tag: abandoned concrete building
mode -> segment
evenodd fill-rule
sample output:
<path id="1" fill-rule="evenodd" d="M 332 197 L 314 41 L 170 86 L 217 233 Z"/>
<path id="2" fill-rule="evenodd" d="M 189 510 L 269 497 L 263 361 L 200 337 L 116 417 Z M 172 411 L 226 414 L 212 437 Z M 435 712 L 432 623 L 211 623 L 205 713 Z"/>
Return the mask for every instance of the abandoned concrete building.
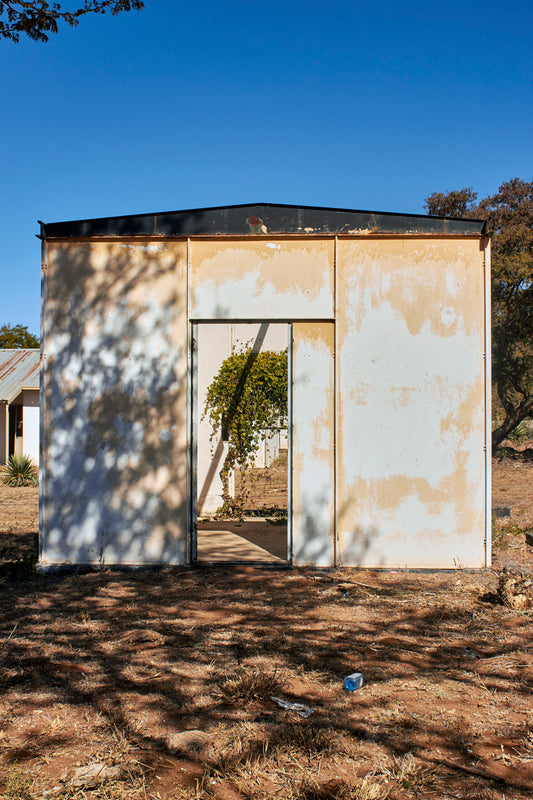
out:
<path id="1" fill-rule="evenodd" d="M 481 568 L 490 562 L 490 244 L 482 221 L 325 208 L 257 204 L 42 224 L 42 314 L 40 568 L 67 564 L 146 565 L 191 565 L 198 560 L 387 568 Z M 226 443 L 204 427 L 205 388 L 239 342 L 252 350 L 288 352 L 287 420 L 277 433 L 274 457 L 286 476 L 286 524 L 274 526 L 264 519 L 229 521 L 211 519 L 220 500 L 219 471 Z"/>

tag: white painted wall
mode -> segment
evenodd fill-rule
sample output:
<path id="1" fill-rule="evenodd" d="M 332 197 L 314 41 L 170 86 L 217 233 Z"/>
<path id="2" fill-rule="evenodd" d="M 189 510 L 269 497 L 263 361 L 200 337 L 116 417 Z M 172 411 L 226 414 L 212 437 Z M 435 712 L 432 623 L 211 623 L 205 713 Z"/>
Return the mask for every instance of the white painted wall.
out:
<path id="1" fill-rule="evenodd" d="M 39 464 L 39 421 L 40 417 L 39 406 L 39 390 L 23 390 L 23 452 L 31 458 L 37 466 Z"/>
<path id="2" fill-rule="evenodd" d="M 335 484 L 334 455 L 334 322 L 306 322 L 293 325 L 293 507 L 293 525 L 292 546 L 294 563 L 300 565 L 332 566 L 335 560 L 334 543 L 334 506 Z"/>
<path id="3" fill-rule="evenodd" d="M 478 240 L 405 240 L 344 241 L 338 250 L 338 290 L 342 303 L 338 316 L 338 473 L 337 527 L 339 531 L 341 564 L 350 565 L 443 568 L 484 566 L 485 483 L 484 378 L 484 267 Z"/>
<path id="4" fill-rule="evenodd" d="M 274 241 L 266 239 L 241 242 L 195 241 L 193 246 L 189 284 L 189 316 L 196 320 L 266 319 L 316 319 L 332 317 L 334 312 L 333 297 L 334 271 L 333 240 L 298 241 L 278 239 Z"/>

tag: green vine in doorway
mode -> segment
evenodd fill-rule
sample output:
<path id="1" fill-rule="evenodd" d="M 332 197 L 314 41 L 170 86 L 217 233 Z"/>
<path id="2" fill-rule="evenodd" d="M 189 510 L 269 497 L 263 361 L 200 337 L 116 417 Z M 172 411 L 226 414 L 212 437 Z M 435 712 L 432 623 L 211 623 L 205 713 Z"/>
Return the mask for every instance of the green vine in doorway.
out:
<path id="1" fill-rule="evenodd" d="M 259 445 L 266 429 L 286 425 L 288 395 L 287 350 L 280 352 L 269 351 L 257 352 L 249 348 L 234 352 L 222 362 L 220 369 L 208 388 L 203 416 L 209 419 L 213 428 L 212 441 L 220 435 L 229 446 L 220 474 L 223 487 L 223 504 L 217 513 L 232 516 L 242 516 L 246 496 L 245 477 L 252 456 Z M 238 497 L 230 497 L 229 486 L 230 473 L 237 467 L 241 469 L 242 487 Z"/>

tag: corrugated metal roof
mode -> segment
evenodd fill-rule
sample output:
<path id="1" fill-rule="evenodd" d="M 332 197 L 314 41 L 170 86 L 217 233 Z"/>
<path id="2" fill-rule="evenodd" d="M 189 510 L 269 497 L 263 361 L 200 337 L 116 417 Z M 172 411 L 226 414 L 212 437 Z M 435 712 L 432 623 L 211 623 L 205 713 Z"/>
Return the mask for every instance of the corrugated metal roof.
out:
<path id="1" fill-rule="evenodd" d="M 9 403 L 15 399 L 22 389 L 38 389 L 40 384 L 40 349 L 0 349 L 0 400 Z"/>
<path id="2" fill-rule="evenodd" d="M 295 234 L 352 234 L 357 232 L 414 233 L 430 234 L 481 235 L 485 234 L 485 220 L 445 218 L 425 215 L 319 207 L 257 203 L 253 204 L 213 207 L 147 214 L 131 215 L 50 223 L 41 222 L 41 238 L 88 238 L 102 236 L 195 236 Z"/>

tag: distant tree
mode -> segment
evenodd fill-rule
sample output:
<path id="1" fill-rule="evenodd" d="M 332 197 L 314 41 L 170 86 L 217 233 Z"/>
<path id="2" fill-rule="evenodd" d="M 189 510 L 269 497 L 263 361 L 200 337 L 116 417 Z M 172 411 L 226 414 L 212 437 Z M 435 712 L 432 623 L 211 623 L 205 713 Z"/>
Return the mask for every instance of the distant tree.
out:
<path id="1" fill-rule="evenodd" d="M 0 349 L 39 348 L 39 339 L 29 332 L 27 326 L 21 324 L 13 326 L 6 324 L 0 327 Z"/>
<path id="2" fill-rule="evenodd" d="M 18 43 L 21 34 L 27 36 L 31 39 L 45 42 L 49 40 L 48 34 L 58 33 L 58 22 L 63 22 L 72 27 L 77 26 L 81 17 L 89 13 L 97 13 L 102 14 L 108 11 L 113 15 L 126 11 L 143 9 L 144 3 L 140 0 L 85 0 L 82 6 L 69 11 L 64 9 L 60 3 L 54 2 L 50 3 L 45 0 L 33 0 L 29 3 L 22 0 L 0 0 L 0 36 Z"/>
<path id="3" fill-rule="evenodd" d="M 492 435 L 492 444 L 495 449 L 524 419 L 533 418 L 533 182 L 515 178 L 502 184 L 497 193 L 476 203 L 477 195 L 470 187 L 445 194 L 435 193 L 426 198 L 425 207 L 430 215 L 486 218 L 492 238 L 492 345 L 493 383 L 504 414 L 504 420 L 496 425 Z"/>
<path id="4" fill-rule="evenodd" d="M 464 189 L 451 191 L 447 193 L 436 192 L 429 196 L 424 203 L 424 207 L 429 215 L 452 217 L 467 217 L 472 214 L 476 218 L 478 207 L 476 203 L 477 193 L 470 187 L 465 187 Z"/>

